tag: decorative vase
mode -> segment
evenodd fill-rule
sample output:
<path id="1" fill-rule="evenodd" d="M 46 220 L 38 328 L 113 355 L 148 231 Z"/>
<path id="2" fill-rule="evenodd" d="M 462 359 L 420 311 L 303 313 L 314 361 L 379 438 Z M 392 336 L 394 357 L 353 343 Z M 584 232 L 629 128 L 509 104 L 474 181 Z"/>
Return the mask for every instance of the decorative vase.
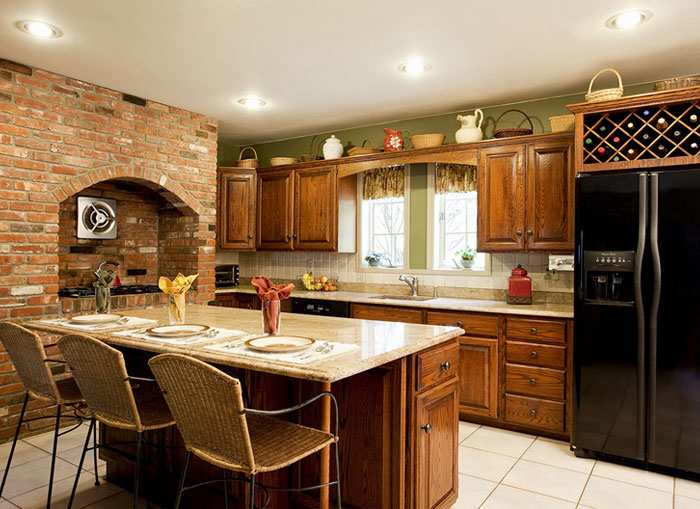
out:
<path id="1" fill-rule="evenodd" d="M 384 141 L 384 148 L 385 152 L 390 152 L 402 150 L 404 147 L 403 132 L 408 132 L 410 136 L 410 131 L 406 130 L 393 130 L 387 128 L 383 129 L 386 134 Z"/>
<path id="2" fill-rule="evenodd" d="M 111 291 L 110 287 L 95 287 L 96 313 L 103 314 L 110 313 L 111 309 Z"/>
<path id="3" fill-rule="evenodd" d="M 463 268 L 468 268 L 472 267 L 475 261 L 475 259 L 474 258 L 470 259 L 460 258 L 460 261 Z"/>
<path id="4" fill-rule="evenodd" d="M 168 293 L 169 325 L 183 325 L 185 322 L 185 297 L 186 291 L 181 293 Z"/>
<path id="5" fill-rule="evenodd" d="M 484 115 L 481 109 L 476 109 L 474 115 L 458 115 L 457 120 L 461 122 L 462 126 L 455 134 L 456 143 L 464 143 L 480 141 L 483 139 L 483 134 L 481 130 L 481 126 L 483 122 Z M 479 118 L 477 123 L 477 117 Z"/>
<path id="6" fill-rule="evenodd" d="M 333 135 L 324 141 L 323 150 L 324 159 L 330 159 L 341 158 L 343 154 L 344 150 L 343 146 L 340 140 Z"/>
<path id="7" fill-rule="evenodd" d="M 375 267 L 379 266 L 380 262 L 380 260 L 376 259 L 372 259 L 368 261 L 369 266 L 374 267 Z"/>
<path id="8" fill-rule="evenodd" d="M 281 309 L 280 300 L 270 300 L 272 301 L 263 300 L 262 303 L 263 323 L 264 333 L 267 335 L 279 335 L 280 325 Z"/>

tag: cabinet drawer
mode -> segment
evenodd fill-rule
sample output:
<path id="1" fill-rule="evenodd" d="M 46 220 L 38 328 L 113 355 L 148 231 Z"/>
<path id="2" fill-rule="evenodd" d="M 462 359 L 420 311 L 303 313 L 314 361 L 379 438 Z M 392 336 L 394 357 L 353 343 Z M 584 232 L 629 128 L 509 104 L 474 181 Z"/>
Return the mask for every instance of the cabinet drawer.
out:
<path id="1" fill-rule="evenodd" d="M 506 397 L 506 410 L 505 421 L 512 423 L 536 427 L 545 430 L 555 432 L 565 432 L 565 403 L 507 394 Z"/>
<path id="2" fill-rule="evenodd" d="M 510 363 L 525 364 L 537 366 L 560 368 L 565 368 L 566 364 L 566 348 L 562 346 L 557 346 L 511 341 L 507 341 L 506 346 L 506 361 Z"/>
<path id="3" fill-rule="evenodd" d="M 556 399 L 565 399 L 565 371 L 547 368 L 519 366 L 508 364 L 506 366 L 506 392 L 518 393 L 533 396 L 537 396 Z"/>
<path id="4" fill-rule="evenodd" d="M 472 335 L 494 337 L 498 337 L 498 317 L 489 315 L 431 311 L 427 311 L 427 324 L 432 325 L 455 326 L 464 329 L 467 335 Z"/>
<path id="5" fill-rule="evenodd" d="M 521 319 L 507 318 L 506 335 L 508 339 L 539 340 L 549 342 L 566 343 L 566 322 L 539 320 Z"/>
<path id="6" fill-rule="evenodd" d="M 447 379 L 456 375 L 459 369 L 459 345 L 455 340 L 447 344 L 439 346 L 416 354 L 416 379 L 417 381 L 416 390 L 419 391 L 436 383 Z"/>
<path id="7" fill-rule="evenodd" d="M 351 317 L 359 319 L 399 322 L 420 324 L 422 321 L 422 311 L 418 309 L 377 305 L 351 304 Z"/>

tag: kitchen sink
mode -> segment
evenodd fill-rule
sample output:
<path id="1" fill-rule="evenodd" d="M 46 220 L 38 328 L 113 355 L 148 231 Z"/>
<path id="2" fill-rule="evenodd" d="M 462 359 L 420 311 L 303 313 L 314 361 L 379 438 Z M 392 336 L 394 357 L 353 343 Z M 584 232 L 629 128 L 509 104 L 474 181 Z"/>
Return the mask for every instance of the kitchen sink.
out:
<path id="1" fill-rule="evenodd" d="M 377 299 L 396 300 L 419 301 L 426 301 L 435 300 L 435 298 L 426 296 L 416 296 L 394 295 L 380 295 L 378 296 L 373 296 L 368 298 L 373 299 Z"/>

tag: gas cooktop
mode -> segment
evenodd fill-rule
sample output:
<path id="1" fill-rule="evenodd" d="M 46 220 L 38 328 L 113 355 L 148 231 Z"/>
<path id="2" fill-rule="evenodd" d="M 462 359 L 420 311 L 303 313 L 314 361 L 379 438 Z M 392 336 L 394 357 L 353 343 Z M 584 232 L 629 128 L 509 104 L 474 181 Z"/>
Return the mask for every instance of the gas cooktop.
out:
<path id="1" fill-rule="evenodd" d="M 150 293 L 158 293 L 160 290 L 157 285 L 124 285 L 117 287 L 111 287 L 111 295 L 126 295 Z M 62 297 L 78 298 L 87 297 L 94 297 L 95 293 L 95 289 L 92 287 L 68 287 L 64 288 L 59 288 L 58 295 Z"/>

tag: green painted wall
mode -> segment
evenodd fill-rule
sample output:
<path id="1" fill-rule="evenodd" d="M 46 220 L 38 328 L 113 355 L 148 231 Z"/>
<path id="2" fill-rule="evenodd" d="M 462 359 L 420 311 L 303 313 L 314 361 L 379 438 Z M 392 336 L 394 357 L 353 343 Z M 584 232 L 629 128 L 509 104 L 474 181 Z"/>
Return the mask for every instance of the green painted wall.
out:
<path id="1" fill-rule="evenodd" d="M 427 269 L 427 202 L 428 198 L 427 187 L 427 164 L 411 164 L 410 169 L 409 186 L 410 184 L 409 199 L 409 267 L 412 269 Z"/>
<path id="2" fill-rule="evenodd" d="M 218 144 L 217 157 L 217 166 L 235 166 L 239 153 L 241 147 L 234 145 L 230 143 L 220 141 Z"/>

